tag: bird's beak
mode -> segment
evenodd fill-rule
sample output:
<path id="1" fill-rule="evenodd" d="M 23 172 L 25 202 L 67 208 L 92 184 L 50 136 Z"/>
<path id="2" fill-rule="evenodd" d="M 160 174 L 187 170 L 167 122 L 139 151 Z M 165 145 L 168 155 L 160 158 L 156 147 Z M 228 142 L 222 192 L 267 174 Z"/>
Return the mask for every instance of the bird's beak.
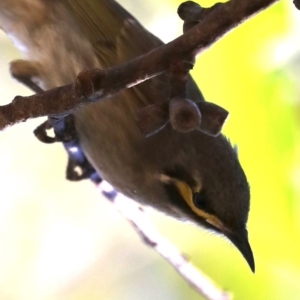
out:
<path id="1" fill-rule="evenodd" d="M 253 255 L 251 247 L 248 240 L 248 233 L 246 229 L 236 231 L 232 232 L 226 232 L 225 234 L 228 238 L 238 249 L 246 260 L 251 269 L 254 274 L 255 270 L 255 264 Z"/>

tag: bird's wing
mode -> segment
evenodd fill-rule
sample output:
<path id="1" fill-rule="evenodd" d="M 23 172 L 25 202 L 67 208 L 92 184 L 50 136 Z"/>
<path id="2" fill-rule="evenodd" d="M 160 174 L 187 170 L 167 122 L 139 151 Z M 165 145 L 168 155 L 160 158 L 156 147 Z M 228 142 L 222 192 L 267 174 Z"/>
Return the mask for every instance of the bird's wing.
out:
<path id="1" fill-rule="evenodd" d="M 64 0 L 65 4 L 67 5 L 69 10 L 77 21 L 85 35 L 90 41 L 100 63 L 101 67 L 105 68 L 125 62 L 160 46 L 164 43 L 149 32 L 129 13 L 119 4 L 113 0 Z M 133 89 L 130 89 L 129 93 L 137 94 L 140 100 L 146 104 L 163 101 L 168 97 L 168 87 L 167 80 L 165 75 L 160 75 L 137 86 Z M 188 96 L 195 101 L 202 101 L 203 96 L 191 78 L 188 85 Z"/>
<path id="2" fill-rule="evenodd" d="M 80 24 L 83 31 L 92 44 L 102 66 L 107 67 L 121 63 L 151 50 L 163 44 L 159 39 L 147 31 L 136 19 L 114 0 L 65 0 L 65 1 L 73 15 Z"/>

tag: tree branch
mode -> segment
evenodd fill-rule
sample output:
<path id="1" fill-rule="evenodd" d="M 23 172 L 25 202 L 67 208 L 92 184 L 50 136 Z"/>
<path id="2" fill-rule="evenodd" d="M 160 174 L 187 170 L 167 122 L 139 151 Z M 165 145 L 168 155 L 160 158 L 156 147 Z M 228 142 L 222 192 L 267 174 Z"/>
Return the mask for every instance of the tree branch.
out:
<path id="1" fill-rule="evenodd" d="M 120 213 L 134 228 L 141 237 L 145 243 L 163 257 L 196 291 L 209 300 L 228 300 L 232 299 L 231 294 L 221 289 L 206 275 L 189 262 L 187 258 L 177 248 L 158 232 L 141 207 L 123 195 L 115 191 L 111 185 L 105 181 L 98 184 L 98 188 L 104 197 L 109 200 Z"/>
<path id="2" fill-rule="evenodd" d="M 103 70 L 98 69 L 81 72 L 78 76 L 75 83 L 68 85 L 56 88 L 34 95 L 27 97 L 18 96 L 9 104 L 0 107 L 0 130 L 31 118 L 49 115 L 67 115 L 75 109 L 83 105 L 110 97 L 121 91 L 169 70 L 176 64 L 183 61 L 190 61 L 191 56 L 196 56 L 210 46 L 225 34 L 248 18 L 279 0 L 230 0 L 228 3 L 217 4 L 198 17 L 196 9 L 192 19 L 193 23 L 199 23 L 177 39 L 146 54 L 132 60 L 124 64 Z M 191 0 L 180 6 L 179 14 L 184 18 L 182 11 L 183 5 L 189 5 Z"/>

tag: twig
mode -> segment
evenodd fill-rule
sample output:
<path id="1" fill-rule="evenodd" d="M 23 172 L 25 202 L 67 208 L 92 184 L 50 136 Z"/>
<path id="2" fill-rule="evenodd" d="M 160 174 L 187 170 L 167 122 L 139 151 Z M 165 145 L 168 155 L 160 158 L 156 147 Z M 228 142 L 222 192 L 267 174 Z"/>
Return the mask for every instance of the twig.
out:
<path id="1" fill-rule="evenodd" d="M 104 70 L 95 69 L 95 70 L 81 72 L 77 78 L 76 83 L 49 90 L 39 94 L 27 97 L 16 97 L 12 103 L 0 107 L 0 130 L 31 118 L 62 113 L 68 114 L 73 110 L 87 103 L 100 100 L 111 96 L 125 89 L 135 85 L 169 70 L 174 62 L 189 60 L 191 55 L 195 56 L 206 49 L 225 34 L 251 16 L 279 0 L 232 0 L 225 3 L 217 5 L 207 13 L 199 23 L 180 37 L 171 42 L 156 49 L 146 54 L 121 65 Z"/>
<path id="2" fill-rule="evenodd" d="M 146 244 L 162 256 L 165 260 L 171 264 L 174 268 L 193 288 L 207 299 L 212 300 L 227 300 L 231 299 L 231 295 L 217 287 L 216 284 L 203 273 L 189 262 L 187 258 L 171 243 L 158 232 L 145 214 L 141 207 L 123 195 L 115 191 L 111 185 L 105 181 L 102 181 L 98 186 L 99 189 L 103 196 L 110 201 L 123 217 L 127 219 L 143 239 Z"/>

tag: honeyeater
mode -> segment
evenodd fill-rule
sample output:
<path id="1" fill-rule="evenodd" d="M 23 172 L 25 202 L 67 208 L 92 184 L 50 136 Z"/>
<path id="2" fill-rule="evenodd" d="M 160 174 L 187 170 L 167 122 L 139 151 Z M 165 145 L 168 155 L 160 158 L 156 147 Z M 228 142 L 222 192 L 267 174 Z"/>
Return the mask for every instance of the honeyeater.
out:
<path id="1" fill-rule="evenodd" d="M 255 267 L 246 227 L 250 203 L 249 185 L 234 148 L 226 137 L 221 134 L 216 137 L 208 135 L 198 130 L 183 133 L 175 131 L 169 123 L 158 132 L 148 137 L 142 135 L 134 117 L 140 109 L 168 98 L 169 84 L 165 73 L 131 88 L 125 90 L 106 100 L 82 107 L 73 113 L 76 129 L 82 149 L 89 161 L 101 177 L 113 185 L 117 190 L 144 205 L 151 206 L 162 212 L 178 219 L 190 222 L 218 233 L 228 238 L 240 250 L 253 272 Z M 0 0 L 0 26 L 9 36 L 24 55 L 24 60 L 12 61 L 11 68 L 12 74 L 26 77 L 43 89 L 48 89 L 74 82 L 78 73 L 85 69 L 97 68 L 104 69 L 127 61 L 162 45 L 161 41 L 147 30 L 117 2 L 112 0 Z M 191 77 L 187 85 L 187 97 L 196 102 L 204 101 L 202 95 Z"/>

